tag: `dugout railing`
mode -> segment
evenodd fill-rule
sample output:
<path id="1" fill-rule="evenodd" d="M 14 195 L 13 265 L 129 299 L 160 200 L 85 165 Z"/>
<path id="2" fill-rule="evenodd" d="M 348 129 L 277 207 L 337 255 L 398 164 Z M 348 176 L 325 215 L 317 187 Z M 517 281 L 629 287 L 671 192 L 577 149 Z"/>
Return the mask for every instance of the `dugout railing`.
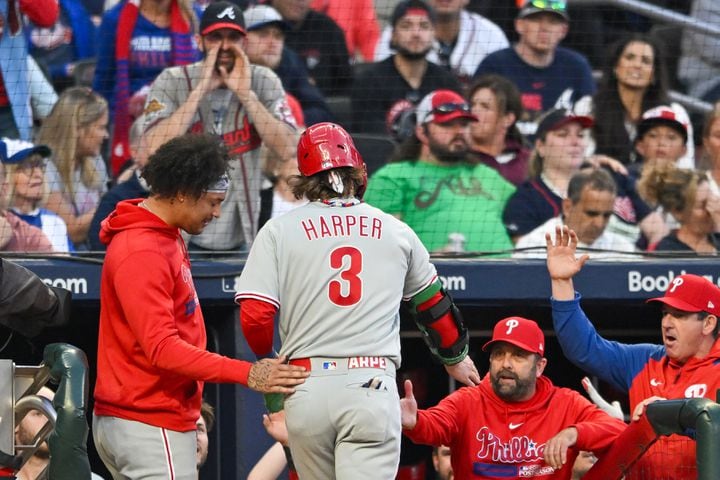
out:
<path id="1" fill-rule="evenodd" d="M 91 473 L 87 450 L 88 425 L 86 418 L 89 385 L 87 358 L 83 351 L 69 344 L 53 343 L 44 347 L 43 362 L 40 366 L 21 366 L 8 359 L 0 359 L 0 479 L 16 479 L 15 475 L 44 442 L 48 442 L 51 459 L 50 464 L 35 480 L 90 480 Z M 15 444 L 15 428 L 31 410 L 39 410 L 49 421 L 39 430 L 30 444 Z M 38 395 L 39 390 L 51 379 L 59 384 L 52 402 L 46 398 Z"/>
<path id="2" fill-rule="evenodd" d="M 720 480 L 720 404 L 705 398 L 687 399 L 660 401 L 647 405 L 646 414 L 637 421 L 632 422 L 610 449 L 588 472 L 582 479 L 587 480 L 620 480 L 627 475 L 634 479 L 647 480 L 654 480 L 655 477 L 647 476 L 635 466 L 639 460 L 660 437 L 674 435 L 683 435 L 696 444 L 697 480 Z"/>

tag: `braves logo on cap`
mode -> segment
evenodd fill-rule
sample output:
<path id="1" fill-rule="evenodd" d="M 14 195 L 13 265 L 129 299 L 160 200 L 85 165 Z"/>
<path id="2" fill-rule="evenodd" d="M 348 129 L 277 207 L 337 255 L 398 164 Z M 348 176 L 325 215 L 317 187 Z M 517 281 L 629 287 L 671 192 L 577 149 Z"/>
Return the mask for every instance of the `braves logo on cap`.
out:
<path id="1" fill-rule="evenodd" d="M 217 18 L 220 19 L 227 17 L 234 20 L 236 17 L 235 18 L 235 13 L 233 7 L 227 7 L 221 12 L 217 15 Z"/>

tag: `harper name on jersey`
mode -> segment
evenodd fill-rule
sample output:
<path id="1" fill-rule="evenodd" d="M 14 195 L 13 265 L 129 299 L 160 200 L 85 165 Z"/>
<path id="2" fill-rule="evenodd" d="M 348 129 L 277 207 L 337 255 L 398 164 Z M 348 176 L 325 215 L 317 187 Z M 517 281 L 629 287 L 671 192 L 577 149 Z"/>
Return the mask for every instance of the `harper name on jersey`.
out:
<path id="1" fill-rule="evenodd" d="M 355 235 L 377 239 L 381 239 L 383 224 L 381 218 L 370 218 L 364 215 L 331 215 L 327 217 L 321 216 L 313 218 L 307 218 L 300 221 L 302 227 L 308 240 L 314 240 L 331 237 L 349 237 Z"/>

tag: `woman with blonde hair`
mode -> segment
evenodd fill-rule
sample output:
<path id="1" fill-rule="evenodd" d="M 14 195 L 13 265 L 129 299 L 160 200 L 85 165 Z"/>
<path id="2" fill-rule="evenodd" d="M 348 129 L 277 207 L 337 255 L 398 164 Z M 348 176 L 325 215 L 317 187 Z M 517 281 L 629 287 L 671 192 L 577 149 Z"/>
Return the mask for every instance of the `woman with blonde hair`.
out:
<path id="1" fill-rule="evenodd" d="M 641 194 L 673 216 L 680 226 L 673 230 L 658 243 L 653 250 L 658 251 L 677 251 L 694 252 L 700 254 L 717 254 L 720 246 L 720 196 L 711 192 L 706 172 L 678 168 L 673 165 L 660 165 L 656 167 L 644 170 L 638 185 Z"/>
<path id="2" fill-rule="evenodd" d="M 108 178 L 105 162 L 100 153 L 103 142 L 108 136 L 108 104 L 102 97 L 87 87 L 74 87 L 64 91 L 48 117 L 44 121 L 38 136 L 38 143 L 48 146 L 53 152 L 52 161 L 47 164 L 45 175 L 50 191 L 46 207 L 57 213 L 66 223 L 70 237 L 76 247 L 80 247 L 86 240 L 90 222 L 101 197 L 106 189 Z"/>

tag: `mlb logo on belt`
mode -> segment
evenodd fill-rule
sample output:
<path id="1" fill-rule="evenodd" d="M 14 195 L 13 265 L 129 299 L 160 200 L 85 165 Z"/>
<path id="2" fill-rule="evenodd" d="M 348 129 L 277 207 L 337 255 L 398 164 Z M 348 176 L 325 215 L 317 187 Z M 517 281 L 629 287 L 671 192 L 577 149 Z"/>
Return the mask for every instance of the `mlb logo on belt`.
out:
<path id="1" fill-rule="evenodd" d="M 353 357 L 349 358 L 348 363 L 348 369 L 361 368 L 369 368 L 386 369 L 386 357 L 378 357 L 362 356 L 360 357 Z"/>
<path id="2" fill-rule="evenodd" d="M 322 368 L 324 370 L 336 370 L 337 368 L 337 363 L 334 361 L 325 361 L 324 363 L 323 361 Z"/>

